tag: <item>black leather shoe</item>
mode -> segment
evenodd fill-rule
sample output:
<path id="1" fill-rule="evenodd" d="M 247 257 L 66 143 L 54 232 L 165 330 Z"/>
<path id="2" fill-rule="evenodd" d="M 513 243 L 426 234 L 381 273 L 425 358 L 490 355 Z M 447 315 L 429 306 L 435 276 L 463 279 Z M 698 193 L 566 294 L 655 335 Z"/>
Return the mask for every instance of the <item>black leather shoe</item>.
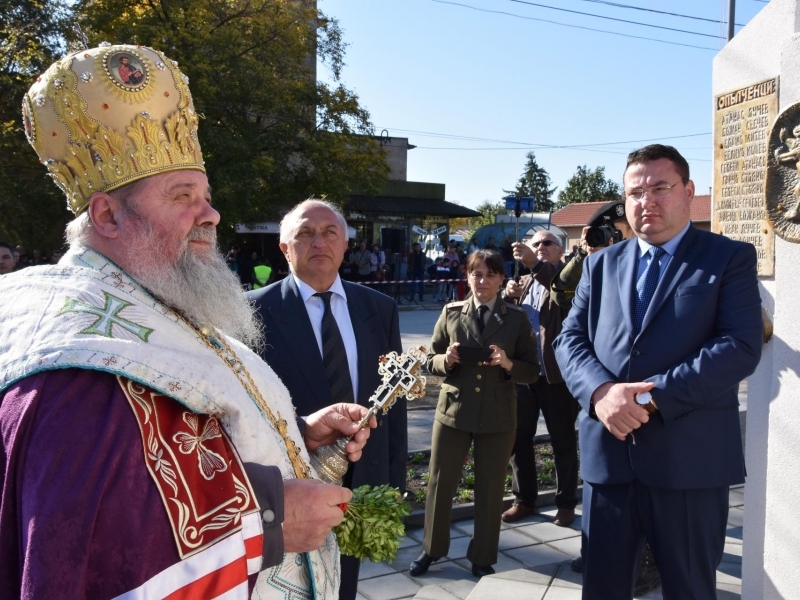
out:
<path id="1" fill-rule="evenodd" d="M 578 557 L 571 562 L 571 568 L 574 572 L 581 573 L 583 572 L 583 564 L 582 557 Z"/>
<path id="2" fill-rule="evenodd" d="M 411 564 L 409 570 L 410 575 L 417 576 L 425 574 L 432 563 L 438 560 L 438 558 L 432 558 L 423 550 L 416 559 Z"/>
<path id="3" fill-rule="evenodd" d="M 492 566 L 480 566 L 473 564 L 471 570 L 473 575 L 479 579 L 485 576 L 495 574 L 495 571 Z"/>
<path id="4" fill-rule="evenodd" d="M 661 579 L 649 544 L 645 544 L 640 561 L 637 577 L 634 588 L 634 595 L 639 596 L 643 595 L 657 588 L 661 585 Z"/>

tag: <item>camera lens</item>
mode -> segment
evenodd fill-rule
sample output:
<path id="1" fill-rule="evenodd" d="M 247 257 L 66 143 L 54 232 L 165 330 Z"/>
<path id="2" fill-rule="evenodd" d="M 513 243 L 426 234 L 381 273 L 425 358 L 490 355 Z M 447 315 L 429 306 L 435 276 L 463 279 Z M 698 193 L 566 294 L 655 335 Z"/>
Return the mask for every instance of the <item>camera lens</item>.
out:
<path id="1" fill-rule="evenodd" d="M 588 229 L 585 236 L 586 241 L 588 246 L 593 248 L 607 245 L 608 240 L 609 238 L 605 227 L 599 227 L 593 226 Z"/>

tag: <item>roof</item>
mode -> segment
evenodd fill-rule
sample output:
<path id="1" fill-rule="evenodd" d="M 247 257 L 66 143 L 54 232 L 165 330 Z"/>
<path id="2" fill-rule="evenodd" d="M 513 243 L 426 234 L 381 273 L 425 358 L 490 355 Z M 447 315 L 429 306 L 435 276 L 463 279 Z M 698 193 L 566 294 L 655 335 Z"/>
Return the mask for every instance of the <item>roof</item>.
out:
<path id="1" fill-rule="evenodd" d="M 561 227 L 583 227 L 599 208 L 608 201 L 598 202 L 572 203 L 552 214 L 552 222 Z M 711 195 L 696 195 L 691 206 L 691 220 L 694 222 L 710 222 L 711 218 Z"/>
<path id="2" fill-rule="evenodd" d="M 711 222 L 711 196 L 707 194 L 705 195 L 696 195 L 691 206 L 691 220 L 694 222 Z"/>
<path id="3" fill-rule="evenodd" d="M 600 207 L 609 201 L 603 201 L 601 202 L 590 202 L 572 203 L 553 213 L 551 222 L 561 227 L 568 226 L 585 226 L 589 220 Z"/>
<path id="4" fill-rule="evenodd" d="M 347 210 L 378 213 L 418 215 L 437 215 L 449 217 L 471 217 L 480 216 L 480 212 L 444 200 L 402 197 L 377 197 L 352 195 L 349 198 L 345 206 Z"/>

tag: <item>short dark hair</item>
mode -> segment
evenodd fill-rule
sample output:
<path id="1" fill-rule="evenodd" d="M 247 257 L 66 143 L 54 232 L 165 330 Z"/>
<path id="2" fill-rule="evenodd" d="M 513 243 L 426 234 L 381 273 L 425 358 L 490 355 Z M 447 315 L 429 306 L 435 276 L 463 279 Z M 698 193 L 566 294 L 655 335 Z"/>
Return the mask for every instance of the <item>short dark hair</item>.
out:
<path id="1" fill-rule="evenodd" d="M 659 144 L 652 144 L 631 152 L 628 156 L 625 173 L 631 165 L 650 162 L 661 159 L 666 159 L 672 162 L 685 185 L 690 179 L 690 172 L 688 163 L 685 158 L 681 155 L 677 149 L 671 146 Z"/>
<path id="2" fill-rule="evenodd" d="M 4 242 L 0 242 L 0 248 L 5 248 L 9 250 L 9 251 L 12 255 L 16 251 L 14 247 L 13 247 L 9 244 Z"/>
<path id="3" fill-rule="evenodd" d="M 469 274 L 475 269 L 478 263 L 484 262 L 491 273 L 504 274 L 505 272 L 505 264 L 503 259 L 498 252 L 491 250 L 478 250 L 469 255 L 467 262 L 467 270 Z"/>

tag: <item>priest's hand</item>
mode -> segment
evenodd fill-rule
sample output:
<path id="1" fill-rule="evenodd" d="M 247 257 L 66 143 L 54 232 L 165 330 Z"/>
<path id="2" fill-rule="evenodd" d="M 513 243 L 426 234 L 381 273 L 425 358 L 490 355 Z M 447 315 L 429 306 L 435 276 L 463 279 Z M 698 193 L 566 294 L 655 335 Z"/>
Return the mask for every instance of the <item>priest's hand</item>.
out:
<path id="1" fill-rule="evenodd" d="M 343 509 L 339 506 L 350 501 L 352 493 L 349 489 L 315 480 L 297 479 L 284 480 L 284 518 L 283 525 L 284 553 L 294 552 L 301 553 L 315 550 L 321 547 L 333 528 L 340 524 L 343 519 Z"/>
<path id="2" fill-rule="evenodd" d="M 360 459 L 361 451 L 370 435 L 369 429 L 377 427 L 377 421 L 374 416 L 369 420 L 367 428 L 361 429 L 357 427 L 358 422 L 368 414 L 368 409 L 355 403 L 337 403 L 310 415 L 306 419 L 306 426 L 304 440 L 309 453 L 315 451 L 318 447 L 334 443 L 340 437 L 353 435 L 353 439 L 347 443 L 345 448 L 350 461 L 354 462 Z"/>

